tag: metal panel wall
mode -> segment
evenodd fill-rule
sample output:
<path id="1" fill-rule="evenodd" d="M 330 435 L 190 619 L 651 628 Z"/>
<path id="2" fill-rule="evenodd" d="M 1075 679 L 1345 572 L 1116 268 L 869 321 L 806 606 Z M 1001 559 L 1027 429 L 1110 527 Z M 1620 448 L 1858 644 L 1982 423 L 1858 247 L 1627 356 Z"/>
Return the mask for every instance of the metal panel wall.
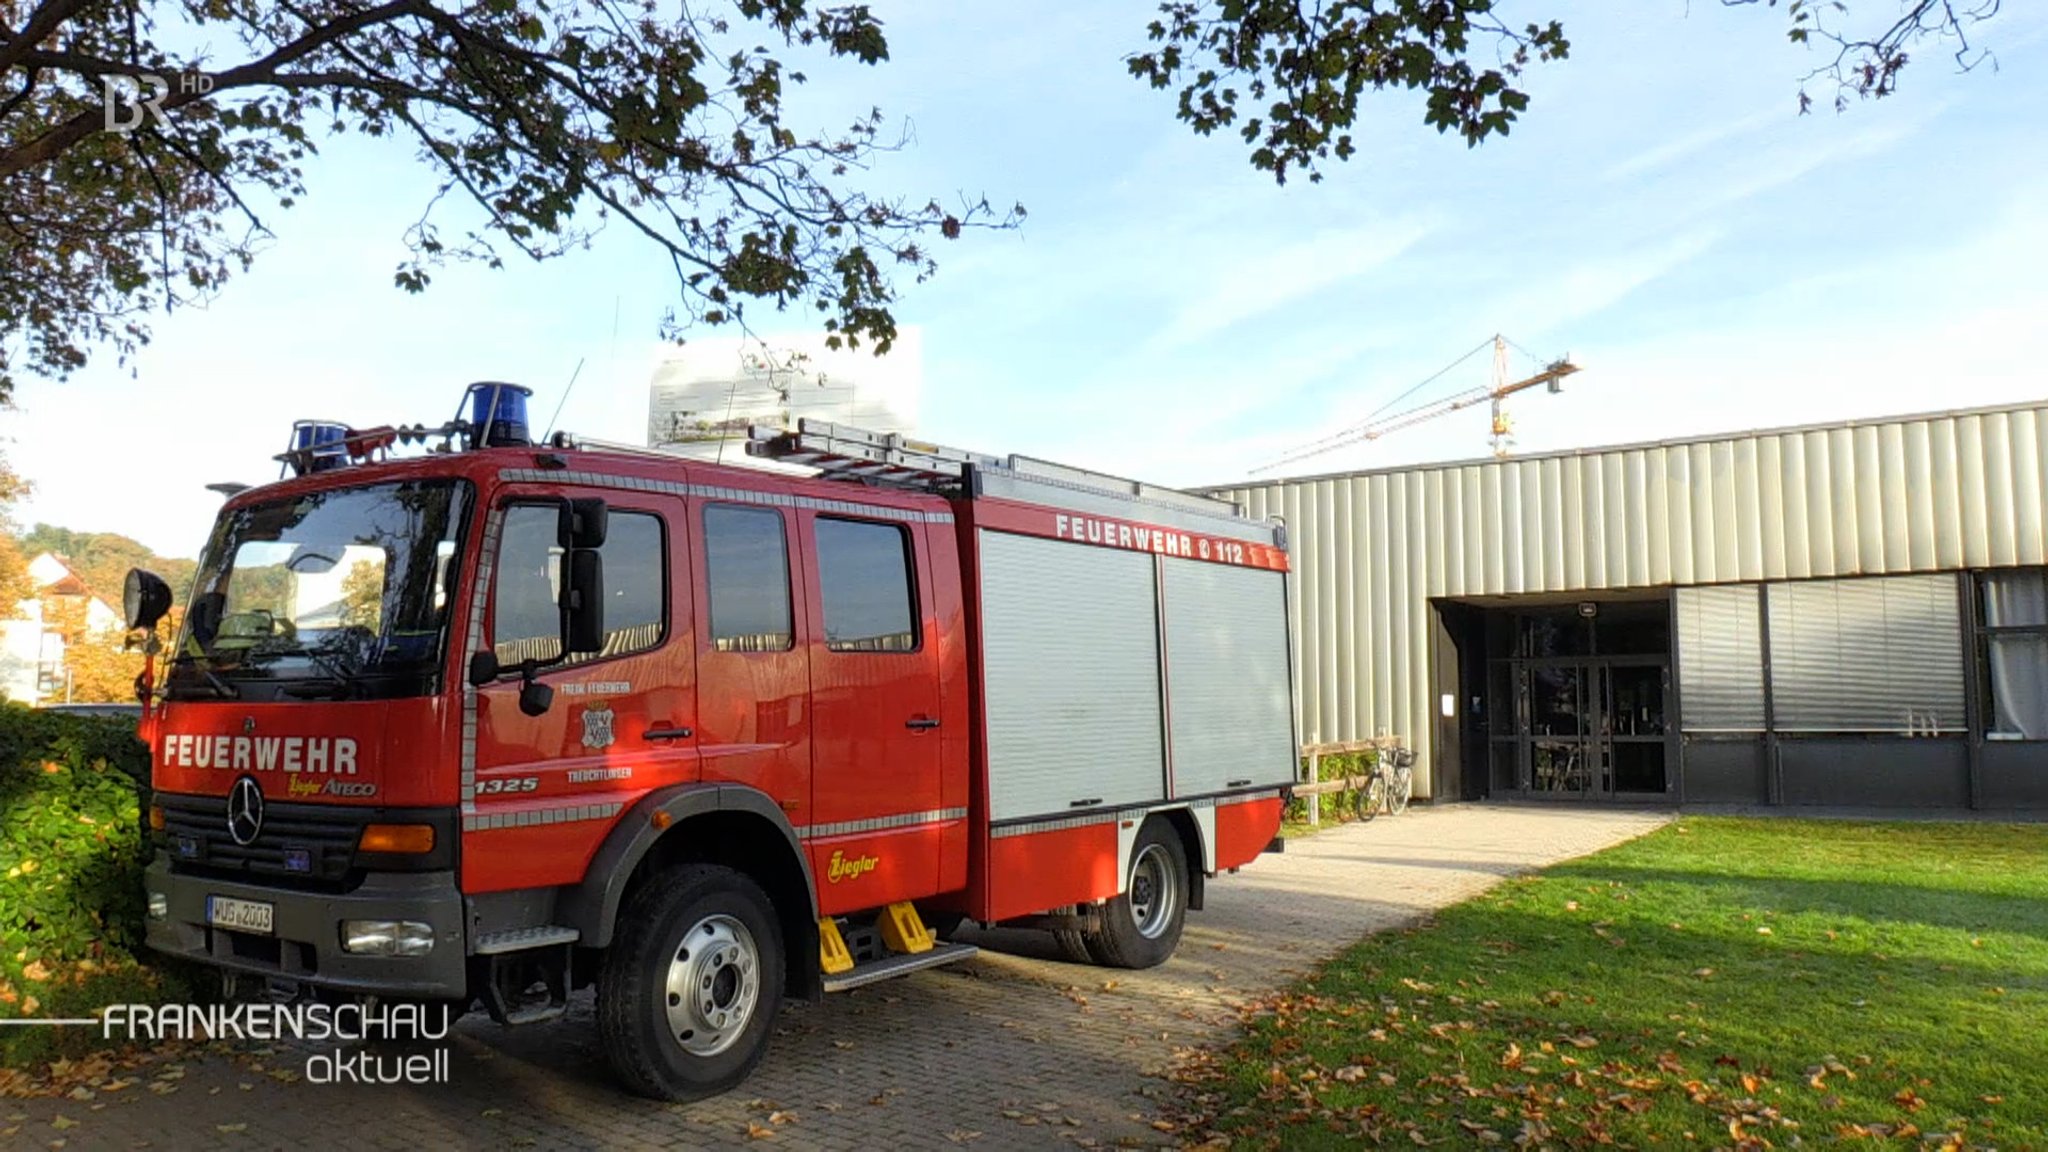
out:
<path id="1" fill-rule="evenodd" d="M 985 530 L 980 535 L 990 800 L 993 819 L 1072 812 L 1077 803 L 1098 800 L 1103 807 L 1163 798 L 1165 773 L 1158 658 L 1157 589 L 1151 554 L 1089 547 Z"/>
<path id="2" fill-rule="evenodd" d="M 1883 574 L 2048 562 L 2043 536 L 2048 512 L 2048 403 L 1523 458 L 1293 480 L 1210 491 L 1244 505 L 1254 517 L 1282 516 L 1291 528 L 1303 740 L 1312 743 L 1400 735 L 1418 750 L 1419 765 L 1432 765 L 1427 599 Z M 1417 790 L 1434 791 L 1425 772 Z"/>
<path id="3" fill-rule="evenodd" d="M 1296 764 L 1286 636 L 1270 625 L 1283 614 L 1284 576 L 1278 572 L 1163 557 L 1173 773 L 1176 794 L 1189 795 L 1251 784 L 1283 784 L 1295 780 Z"/>

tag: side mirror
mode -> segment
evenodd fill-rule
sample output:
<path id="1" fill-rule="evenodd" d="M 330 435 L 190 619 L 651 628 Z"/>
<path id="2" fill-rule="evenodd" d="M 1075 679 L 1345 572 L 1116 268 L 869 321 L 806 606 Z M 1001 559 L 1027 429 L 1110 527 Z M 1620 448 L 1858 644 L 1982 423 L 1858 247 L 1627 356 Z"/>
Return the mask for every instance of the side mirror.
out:
<path id="1" fill-rule="evenodd" d="M 131 568 L 124 581 L 123 614 L 127 630 L 152 629 L 164 616 L 171 606 L 172 593 L 167 583 L 154 573 L 140 568 Z"/>
<path id="2" fill-rule="evenodd" d="M 468 664 L 467 679 L 472 686 L 481 687 L 494 682 L 501 673 L 500 664 L 493 651 L 484 650 L 473 653 Z"/>
<path id="3" fill-rule="evenodd" d="M 605 641 L 603 614 L 604 596 L 601 556 L 597 551 L 579 548 L 569 552 L 565 560 L 568 570 L 562 603 L 564 626 L 564 651 L 571 653 L 597 653 L 602 651 Z"/>
<path id="4" fill-rule="evenodd" d="M 567 501 L 563 506 L 558 529 L 558 543 L 565 549 L 600 549 L 606 541 L 608 528 L 608 510 L 604 500 L 597 498 L 580 498 Z"/>
<path id="5" fill-rule="evenodd" d="M 527 716 L 536 717 L 543 715 L 550 709 L 554 693 L 550 686 L 536 680 L 528 679 L 522 685 L 518 700 L 520 711 Z"/>

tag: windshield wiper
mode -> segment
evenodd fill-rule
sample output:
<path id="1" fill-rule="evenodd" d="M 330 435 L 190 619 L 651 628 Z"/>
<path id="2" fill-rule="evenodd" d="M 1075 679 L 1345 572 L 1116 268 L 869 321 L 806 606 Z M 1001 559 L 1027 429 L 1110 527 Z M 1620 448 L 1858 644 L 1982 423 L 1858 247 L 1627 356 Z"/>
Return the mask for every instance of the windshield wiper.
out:
<path id="1" fill-rule="evenodd" d="M 295 682 L 315 688 L 315 692 L 324 692 L 329 699 L 347 699 L 355 696 L 358 686 L 356 682 L 357 673 L 351 668 L 313 648 L 303 648 L 297 654 L 303 656 L 310 662 L 329 674 L 326 679 L 312 679 Z M 294 695 L 305 696 L 314 693 L 290 693 Z M 282 691 L 290 692 L 289 688 Z"/>
<path id="2" fill-rule="evenodd" d="M 184 665 L 205 678 L 207 688 L 211 690 L 218 699 L 238 699 L 242 695 L 239 690 L 203 665 L 196 659 L 191 659 Z M 183 686 L 188 690 L 199 685 L 188 684 Z M 171 686 L 167 683 L 166 689 L 167 693 Z"/>
<path id="3" fill-rule="evenodd" d="M 322 699 L 345 700 L 353 698 L 357 693 L 357 685 L 351 680 L 334 677 L 295 680 L 281 686 L 278 691 L 282 694 L 302 699 Z"/>

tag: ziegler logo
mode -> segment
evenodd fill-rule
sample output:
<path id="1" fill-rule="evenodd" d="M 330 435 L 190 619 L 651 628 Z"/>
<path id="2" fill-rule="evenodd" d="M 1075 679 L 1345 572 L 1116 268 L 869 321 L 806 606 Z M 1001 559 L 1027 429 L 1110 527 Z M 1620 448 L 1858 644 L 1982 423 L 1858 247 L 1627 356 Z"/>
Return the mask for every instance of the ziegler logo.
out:
<path id="1" fill-rule="evenodd" d="M 842 852 L 835 850 L 828 864 L 828 881 L 833 883 L 856 878 L 874 870 L 880 861 L 875 856 L 861 856 L 849 859 L 844 857 Z"/>
<path id="2" fill-rule="evenodd" d="M 370 783 L 306 777 L 302 775 L 287 780 L 288 796 L 297 797 L 327 795 L 341 797 L 368 797 L 376 794 L 378 786 Z"/>

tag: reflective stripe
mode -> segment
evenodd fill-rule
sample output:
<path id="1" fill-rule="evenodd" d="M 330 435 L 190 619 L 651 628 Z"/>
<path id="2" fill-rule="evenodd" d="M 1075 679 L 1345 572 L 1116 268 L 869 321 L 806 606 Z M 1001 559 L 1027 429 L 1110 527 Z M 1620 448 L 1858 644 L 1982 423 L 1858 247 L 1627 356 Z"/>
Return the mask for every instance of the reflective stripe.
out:
<path id="1" fill-rule="evenodd" d="M 806 840 L 841 835 L 878 831 L 926 824 L 941 823 L 964 819 L 968 813 L 965 807 L 902 814 L 877 818 L 803 827 L 796 830 L 799 838 Z"/>
<path id="2" fill-rule="evenodd" d="M 619 813 L 625 806 L 621 802 L 571 804 L 497 812 L 466 812 L 462 824 L 465 831 L 475 831 L 548 825 L 563 823 L 608 819 Z"/>
<path id="3" fill-rule="evenodd" d="M 527 482 L 586 486 L 661 493 L 710 500 L 802 509 L 863 517 L 950 525 L 954 518 L 950 511 L 936 512 L 898 508 L 848 501 L 708 485 L 692 484 L 592 472 L 532 469 L 502 469 L 499 474 L 499 480 L 509 483 Z"/>

